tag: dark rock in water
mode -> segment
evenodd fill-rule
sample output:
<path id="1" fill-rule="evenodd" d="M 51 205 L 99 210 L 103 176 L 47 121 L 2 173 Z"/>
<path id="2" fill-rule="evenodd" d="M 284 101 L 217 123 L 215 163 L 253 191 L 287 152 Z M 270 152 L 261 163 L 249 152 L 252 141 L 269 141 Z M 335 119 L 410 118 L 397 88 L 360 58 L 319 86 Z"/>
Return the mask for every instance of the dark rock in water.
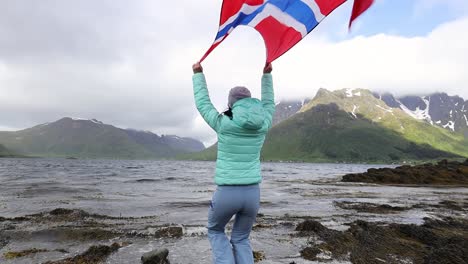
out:
<path id="1" fill-rule="evenodd" d="M 142 264 L 170 264 L 169 260 L 167 259 L 169 252 L 169 250 L 165 248 L 164 249 L 156 250 L 154 250 L 150 252 L 145 253 L 141 258 L 141 260 Z"/>
<path id="2" fill-rule="evenodd" d="M 156 182 L 160 180 L 152 179 L 139 179 L 135 181 L 139 183 L 152 182 Z"/>
<path id="3" fill-rule="evenodd" d="M 298 225 L 295 230 L 295 231 L 304 232 L 312 232 L 319 233 L 325 230 L 327 230 L 327 228 L 320 223 L 320 222 L 312 220 L 306 220 Z"/>
<path id="4" fill-rule="evenodd" d="M 183 228 L 181 227 L 174 226 L 172 227 L 165 227 L 156 231 L 153 235 L 157 238 L 179 238 L 183 236 Z"/>
<path id="5" fill-rule="evenodd" d="M 66 215 L 77 214 L 82 216 L 86 216 L 90 215 L 86 212 L 82 210 L 72 209 L 58 208 L 49 212 L 50 215 Z"/>
<path id="6" fill-rule="evenodd" d="M 32 255 L 38 253 L 45 252 L 49 252 L 49 250 L 43 249 L 39 249 L 34 248 L 30 249 L 19 251 L 18 252 L 14 251 L 6 252 L 4 255 L 5 258 L 10 260 L 13 259 L 27 256 Z"/>
<path id="7" fill-rule="evenodd" d="M 313 261 L 317 261 L 318 260 L 317 255 L 321 253 L 322 251 L 316 247 L 307 247 L 300 251 L 302 257 L 305 259 Z"/>
<path id="8" fill-rule="evenodd" d="M 265 253 L 261 251 L 253 251 L 254 262 L 258 262 L 266 259 L 265 257 Z"/>
<path id="9" fill-rule="evenodd" d="M 312 244 L 301 251 L 301 257 L 317 262 L 319 254 L 325 255 L 330 254 L 333 259 L 350 261 L 354 263 L 467 263 L 468 255 L 468 219 L 462 219 L 446 218 L 442 220 L 430 219 L 426 218 L 423 225 L 392 224 L 386 225 L 361 221 L 354 222 L 347 231 L 342 232 L 328 229 L 320 224 L 307 221 L 298 226 L 299 232 L 312 231 L 309 235 L 316 235 L 324 243 Z"/>
<path id="10" fill-rule="evenodd" d="M 358 212 L 363 213 L 361 212 L 367 213 L 382 214 L 386 214 L 395 213 L 411 209 L 411 208 L 406 207 L 402 207 L 392 206 L 385 204 L 362 203 L 343 201 L 339 202 L 335 201 L 334 205 L 340 208 L 347 210 L 355 210 Z"/>
<path id="11" fill-rule="evenodd" d="M 446 208 L 450 210 L 457 211 L 461 211 L 468 210 L 468 204 L 464 203 L 464 204 L 457 203 L 456 201 L 451 201 L 446 200 L 439 202 L 439 205 L 434 207 L 442 208 Z"/>
<path id="12" fill-rule="evenodd" d="M 95 246 L 91 246 L 88 250 L 81 254 L 74 257 L 56 261 L 48 261 L 43 264 L 84 264 L 82 263 L 91 264 L 96 264 L 101 263 L 111 254 L 119 249 L 122 246 L 118 243 L 114 243 L 110 246 L 101 245 Z"/>
<path id="13" fill-rule="evenodd" d="M 58 208 L 49 212 L 49 215 L 43 215 L 43 218 L 49 218 L 49 220 L 54 221 L 78 221 L 90 216 L 90 214 L 82 210 L 78 209 L 72 209 Z"/>
<path id="14" fill-rule="evenodd" d="M 79 241 L 91 241 L 106 240 L 114 238 L 120 236 L 121 234 L 115 231 L 98 228 L 82 227 L 58 227 L 56 228 L 47 229 L 33 232 L 32 235 L 34 237 L 48 237 L 60 240 L 70 241 L 74 240 Z"/>
<path id="15" fill-rule="evenodd" d="M 401 166 L 394 169 L 389 168 L 375 169 L 369 169 L 366 173 L 350 174 L 343 176 L 342 182 L 361 182 L 383 184 L 406 184 L 429 185 L 443 185 L 468 186 L 468 159 L 464 162 L 442 160 L 435 165 L 430 164 L 426 164 L 415 166 Z"/>
<path id="16" fill-rule="evenodd" d="M 8 244 L 9 242 L 8 238 L 2 235 L 2 233 L 0 233 L 0 250 Z"/>

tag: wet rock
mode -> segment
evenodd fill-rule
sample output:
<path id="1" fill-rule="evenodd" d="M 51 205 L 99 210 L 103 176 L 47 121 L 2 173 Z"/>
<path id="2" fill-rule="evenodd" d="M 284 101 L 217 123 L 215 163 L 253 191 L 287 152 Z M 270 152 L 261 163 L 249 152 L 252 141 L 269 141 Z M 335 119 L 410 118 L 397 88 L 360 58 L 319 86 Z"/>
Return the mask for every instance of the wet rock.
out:
<path id="1" fill-rule="evenodd" d="M 272 224 L 258 223 L 253 226 L 253 230 L 266 229 L 272 228 L 275 226 Z"/>
<path id="2" fill-rule="evenodd" d="M 300 251 L 302 257 L 305 259 L 313 261 L 317 261 L 317 255 L 320 254 L 321 250 L 319 248 L 315 247 L 307 247 Z"/>
<path id="3" fill-rule="evenodd" d="M 295 230 L 295 231 L 304 232 L 312 232 L 319 233 L 324 231 L 328 229 L 319 222 L 314 220 L 306 220 L 298 225 Z"/>
<path id="4" fill-rule="evenodd" d="M 258 262 L 266 259 L 265 257 L 265 253 L 261 251 L 253 251 L 254 262 Z"/>
<path id="5" fill-rule="evenodd" d="M 74 257 L 56 261 L 48 261 L 43 264 L 85 264 L 83 263 L 90 264 L 95 264 L 102 263 L 109 255 L 118 250 L 121 246 L 117 243 L 113 243 L 111 246 L 101 245 L 95 246 L 91 246 L 88 250 L 81 254 Z"/>
<path id="6" fill-rule="evenodd" d="M 50 215 L 56 215 L 54 216 L 61 215 L 70 215 L 74 214 L 82 216 L 86 216 L 90 215 L 86 212 L 82 210 L 74 209 L 57 208 L 49 212 Z"/>
<path id="7" fill-rule="evenodd" d="M 142 264 L 170 264 L 169 260 L 167 259 L 169 252 L 169 250 L 165 248 L 164 249 L 154 250 L 150 252 L 145 253 L 141 258 L 141 260 Z"/>
<path id="8" fill-rule="evenodd" d="M 301 236 L 310 236 L 313 232 L 313 234 L 317 234 L 320 237 L 326 239 L 331 239 L 339 234 L 339 231 L 329 229 L 324 226 L 319 222 L 314 220 L 306 220 L 298 225 L 295 230 L 299 232 L 298 235 Z"/>
<path id="9" fill-rule="evenodd" d="M 460 162 L 443 160 L 434 165 L 430 164 L 426 164 L 415 166 L 401 166 L 394 169 L 387 168 L 377 169 L 369 169 L 366 173 L 350 174 L 343 176 L 342 182 L 360 182 L 384 184 L 437 185 L 445 185 L 468 186 L 468 160 L 462 163 Z"/>
<path id="10" fill-rule="evenodd" d="M 9 243 L 9 240 L 5 237 L 0 234 L 0 250 L 4 247 Z"/>
<path id="11" fill-rule="evenodd" d="M 463 205 L 458 204 L 456 201 L 452 201 L 444 200 L 439 203 L 439 206 L 445 208 L 456 211 L 464 211 L 466 207 L 467 208 L 466 204 L 461 204 Z"/>
<path id="12" fill-rule="evenodd" d="M 34 254 L 43 252 L 47 252 L 50 250 L 42 249 L 31 248 L 33 249 L 29 249 L 21 251 L 12 251 L 4 253 L 4 257 L 9 260 L 17 258 L 23 257 Z"/>
<path id="13" fill-rule="evenodd" d="M 323 243 L 312 244 L 301 251 L 301 256 L 306 259 L 314 261 L 321 260 L 324 254 L 330 252 L 333 259 L 350 261 L 356 263 L 464 263 L 468 257 L 468 219 L 445 218 L 441 220 L 433 219 L 425 219 L 424 225 L 388 224 L 370 223 L 363 221 L 353 222 L 347 231 L 342 232 L 328 229 L 319 223 L 303 223 L 298 226 L 299 231 L 304 230 L 313 230 L 311 235 L 318 236 Z"/>
<path id="14" fill-rule="evenodd" d="M 363 213 L 386 214 L 396 213 L 407 210 L 409 210 L 412 208 L 405 207 L 401 207 L 393 206 L 385 204 L 361 203 L 357 202 L 349 202 L 345 201 L 341 202 L 336 202 L 335 200 L 334 205 L 337 207 L 347 210 L 355 210 L 358 212 Z"/>
<path id="15" fill-rule="evenodd" d="M 53 238 L 59 240 L 66 240 L 87 241 L 91 241 L 106 240 L 111 239 L 117 237 L 121 235 L 120 233 L 114 231 L 95 228 L 61 227 L 56 228 L 37 231 L 32 233 L 32 237 L 46 237 Z"/>
<path id="16" fill-rule="evenodd" d="M 155 231 L 154 236 L 154 237 L 159 238 L 179 238 L 183 236 L 183 228 L 181 227 L 176 226 L 172 226 L 170 227 L 164 227 Z"/>

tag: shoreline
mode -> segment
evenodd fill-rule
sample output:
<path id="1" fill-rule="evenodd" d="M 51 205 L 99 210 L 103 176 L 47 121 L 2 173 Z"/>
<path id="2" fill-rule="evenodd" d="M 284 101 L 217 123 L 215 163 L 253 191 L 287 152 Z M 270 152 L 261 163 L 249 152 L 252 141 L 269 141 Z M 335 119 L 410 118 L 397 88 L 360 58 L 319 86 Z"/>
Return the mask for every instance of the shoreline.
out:
<path id="1" fill-rule="evenodd" d="M 377 258 L 385 258 L 384 249 L 394 252 L 386 261 L 409 259 L 412 255 L 406 251 L 397 252 L 402 249 L 395 244 L 395 240 L 388 241 L 388 239 L 397 236 L 400 242 L 420 239 L 417 254 L 419 259 L 428 257 L 431 251 L 426 251 L 423 247 L 434 247 L 434 250 L 443 250 L 443 242 L 433 246 L 427 241 L 428 231 L 436 241 L 455 240 L 468 245 L 468 198 L 463 201 L 443 201 L 436 205 L 421 204 L 412 208 L 400 208 L 387 205 L 358 202 L 350 203 L 336 203 L 335 206 L 356 215 L 369 214 L 389 215 L 417 208 L 427 210 L 452 212 L 447 215 L 436 214 L 432 217 L 425 217 L 422 225 L 394 223 L 390 217 L 388 222 L 374 222 L 364 218 L 342 223 L 346 228 L 331 227 L 328 220 L 320 217 L 287 215 L 282 216 L 258 215 L 252 233 L 253 240 L 274 238 L 279 241 L 279 246 L 289 242 L 297 247 L 287 250 L 297 252 L 296 256 L 290 252 L 282 257 L 272 256 L 273 252 L 261 248 L 256 252 L 262 259 L 279 261 L 284 258 L 290 261 L 308 260 L 313 261 L 346 261 L 353 263 L 362 263 Z M 159 217 L 115 217 L 90 213 L 77 209 L 58 208 L 51 211 L 11 218 L 0 217 L 0 261 L 8 263 L 30 259 L 40 259 L 45 263 L 81 263 L 70 259 L 82 259 L 84 253 L 92 247 L 98 247 L 109 254 L 99 261 L 117 256 L 128 250 L 139 252 L 143 250 L 134 247 L 143 247 L 147 244 L 155 243 L 161 246 L 151 249 L 169 248 L 169 259 L 182 253 L 175 245 L 189 243 L 193 240 L 204 242 L 207 248 L 206 229 L 202 226 L 194 226 L 177 224 L 159 223 Z M 366 240 L 362 235 L 376 241 L 387 241 L 378 246 L 375 254 L 366 253 Z M 456 252 L 445 252 L 453 258 L 462 257 Z M 34 243 L 41 245 L 56 245 L 49 248 L 38 246 Z M 406 230 L 405 233 L 399 233 L 395 230 Z M 134 262 L 138 261 L 131 256 L 128 256 Z M 420 233 L 425 234 L 423 238 L 418 237 Z M 232 228 L 232 222 L 227 228 Z M 254 245 L 254 251 L 259 248 Z"/>

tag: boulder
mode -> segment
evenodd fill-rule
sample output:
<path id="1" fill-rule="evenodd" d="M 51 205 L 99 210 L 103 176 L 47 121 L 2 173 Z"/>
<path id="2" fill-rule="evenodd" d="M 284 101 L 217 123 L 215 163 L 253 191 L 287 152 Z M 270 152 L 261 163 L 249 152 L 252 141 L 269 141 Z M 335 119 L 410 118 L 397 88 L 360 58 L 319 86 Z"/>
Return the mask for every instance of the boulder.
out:
<path id="1" fill-rule="evenodd" d="M 169 252 L 169 250 L 165 248 L 163 249 L 155 250 L 145 253 L 141 258 L 142 264 L 170 264 L 169 260 L 167 259 Z"/>

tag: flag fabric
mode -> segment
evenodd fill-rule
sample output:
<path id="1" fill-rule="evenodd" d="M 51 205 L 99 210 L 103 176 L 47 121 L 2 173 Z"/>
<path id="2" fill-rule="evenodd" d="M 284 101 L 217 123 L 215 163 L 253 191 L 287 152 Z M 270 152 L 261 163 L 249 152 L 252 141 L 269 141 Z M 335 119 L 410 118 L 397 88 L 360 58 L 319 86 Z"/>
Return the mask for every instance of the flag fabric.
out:
<path id="1" fill-rule="evenodd" d="M 267 62 L 271 62 L 278 58 L 294 46 L 316 27 L 322 20 L 337 8 L 343 4 L 347 0 L 224 0 L 221 11 L 219 29 L 214 42 L 199 62 L 204 60 L 222 41 L 224 41 L 235 28 L 240 25 L 248 26 L 252 27 L 259 32 L 264 40 L 267 51 Z M 371 6 L 374 0 L 355 0 L 349 26 L 351 25 L 354 20 Z"/>

